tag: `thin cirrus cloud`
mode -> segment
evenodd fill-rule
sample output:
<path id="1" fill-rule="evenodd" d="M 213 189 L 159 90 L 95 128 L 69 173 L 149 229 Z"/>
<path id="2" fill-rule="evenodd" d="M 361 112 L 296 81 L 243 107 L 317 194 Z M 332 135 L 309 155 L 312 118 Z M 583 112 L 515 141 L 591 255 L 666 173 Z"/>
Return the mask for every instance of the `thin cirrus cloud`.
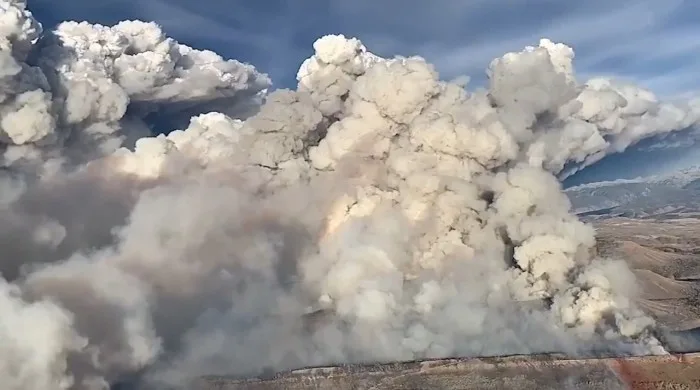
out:
<path id="1" fill-rule="evenodd" d="M 533 2 L 528 6 L 536 9 L 537 24 L 528 28 L 513 28 L 505 35 L 476 40 L 468 39 L 461 45 L 436 44 L 428 53 L 445 73 L 456 73 L 463 69 L 474 72 L 488 64 L 488 59 L 536 42 L 540 37 L 546 37 L 572 45 L 576 52 L 575 64 L 582 79 L 599 75 L 618 77 L 639 83 L 661 94 L 676 94 L 700 87 L 700 81 L 697 76 L 700 71 L 700 45 L 700 7 L 687 1 L 589 1 L 573 7 L 569 12 L 553 16 L 547 12 L 543 2 Z M 683 15 L 694 12 L 697 20 L 686 20 Z"/>

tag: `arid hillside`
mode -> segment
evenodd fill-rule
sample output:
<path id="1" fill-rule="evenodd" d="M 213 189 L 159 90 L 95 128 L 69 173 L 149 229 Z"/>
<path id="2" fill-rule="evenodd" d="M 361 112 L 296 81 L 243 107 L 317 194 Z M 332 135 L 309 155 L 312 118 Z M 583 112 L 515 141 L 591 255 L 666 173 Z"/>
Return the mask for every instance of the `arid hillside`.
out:
<path id="1" fill-rule="evenodd" d="M 675 331 L 685 331 L 700 327 L 700 219 L 691 218 L 654 220 L 650 219 L 610 218 L 593 221 L 598 233 L 598 250 L 600 254 L 624 259 L 634 270 L 640 283 L 640 305 L 663 326 Z"/>

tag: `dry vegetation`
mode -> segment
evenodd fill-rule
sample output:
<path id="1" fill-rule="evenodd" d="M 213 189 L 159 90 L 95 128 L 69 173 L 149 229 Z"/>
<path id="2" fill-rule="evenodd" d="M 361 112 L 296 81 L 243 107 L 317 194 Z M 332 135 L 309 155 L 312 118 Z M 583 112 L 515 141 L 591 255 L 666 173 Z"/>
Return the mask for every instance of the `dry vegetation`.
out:
<path id="1" fill-rule="evenodd" d="M 641 306 L 662 325 L 673 330 L 685 330 L 700 328 L 700 219 L 651 220 L 647 219 L 612 218 L 594 222 L 598 235 L 598 251 L 603 255 L 622 258 L 634 269 L 640 283 L 641 293 L 639 298 Z"/>

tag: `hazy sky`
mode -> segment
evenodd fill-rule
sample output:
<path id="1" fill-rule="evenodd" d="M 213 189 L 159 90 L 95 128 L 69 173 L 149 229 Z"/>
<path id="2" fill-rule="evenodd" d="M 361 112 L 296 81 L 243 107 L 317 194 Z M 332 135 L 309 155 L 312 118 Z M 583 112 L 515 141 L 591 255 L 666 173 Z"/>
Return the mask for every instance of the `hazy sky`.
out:
<path id="1" fill-rule="evenodd" d="M 444 79 L 468 74 L 477 85 L 483 82 L 485 69 L 490 60 L 508 51 L 516 51 L 545 37 L 572 45 L 576 52 L 575 65 L 581 80 L 593 75 L 611 76 L 637 82 L 664 96 L 676 96 L 700 90 L 700 1 L 694 0 L 297 0 L 29 0 L 29 6 L 40 21 L 49 27 L 61 20 L 81 20 L 109 24 L 126 19 L 153 20 L 161 24 L 169 35 L 192 46 L 211 49 L 225 56 L 247 62 L 270 74 L 278 87 L 294 87 L 296 71 L 301 61 L 312 54 L 312 44 L 317 37 L 330 33 L 341 33 L 360 38 L 371 51 L 384 56 L 419 54 L 434 62 Z M 639 163 L 633 158 L 629 164 L 617 161 L 596 176 L 610 177 L 606 172 L 616 172 L 615 176 L 634 176 Z M 672 157 L 692 155 L 700 163 L 695 148 L 686 147 Z M 678 164 L 658 160 L 657 166 L 673 166 Z"/>

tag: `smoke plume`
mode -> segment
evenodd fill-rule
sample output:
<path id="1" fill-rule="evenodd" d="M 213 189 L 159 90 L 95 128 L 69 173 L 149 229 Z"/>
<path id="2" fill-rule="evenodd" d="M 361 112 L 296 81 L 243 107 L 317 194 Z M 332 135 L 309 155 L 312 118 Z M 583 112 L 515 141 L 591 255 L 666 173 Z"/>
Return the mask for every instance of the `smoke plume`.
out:
<path id="1" fill-rule="evenodd" d="M 300 66 L 297 89 L 269 91 L 270 79 L 250 66 L 177 43 L 154 24 L 128 20 L 111 27 L 69 21 L 46 33 L 20 0 L 0 0 L 0 243 L 0 376 L 5 390 L 100 390 L 125 381 L 149 389 L 185 388 L 190 379 L 203 374 L 253 375 L 311 365 L 558 351 L 574 355 L 666 353 L 654 335 L 654 322 L 634 306 L 635 279 L 623 262 L 594 256 L 594 230 L 575 217 L 556 177 L 567 167 L 588 165 L 649 135 L 685 128 L 699 121 L 697 110 L 659 102 L 649 91 L 603 79 L 580 84 L 574 78 L 572 48 L 548 40 L 491 62 L 488 89 L 468 92 L 461 84 L 441 81 L 434 67 L 419 57 L 384 59 L 372 54 L 357 40 L 331 34 L 314 42 L 315 54 Z M 193 115 L 189 123 L 160 135 L 155 120 L 177 123 Z"/>

